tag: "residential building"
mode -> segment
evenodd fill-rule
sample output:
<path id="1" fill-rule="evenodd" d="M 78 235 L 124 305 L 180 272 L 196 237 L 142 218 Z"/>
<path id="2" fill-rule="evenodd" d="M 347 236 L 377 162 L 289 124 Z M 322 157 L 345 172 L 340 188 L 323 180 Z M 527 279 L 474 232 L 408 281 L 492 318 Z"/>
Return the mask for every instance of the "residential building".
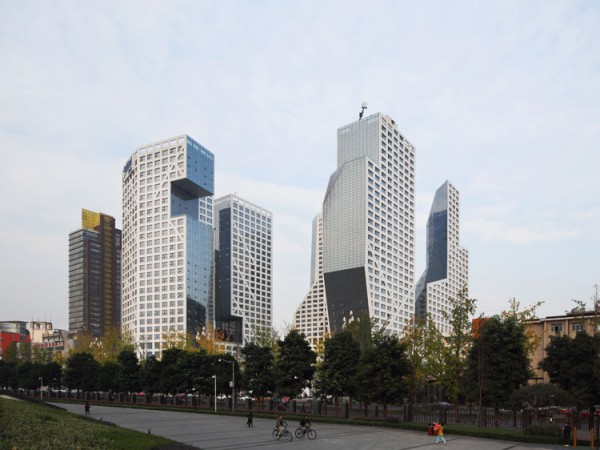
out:
<path id="1" fill-rule="evenodd" d="M 460 245 L 460 204 L 459 191 L 447 180 L 435 193 L 427 223 L 426 244 L 427 248 L 426 259 L 426 268 L 416 286 L 415 293 L 415 312 L 418 319 L 425 320 L 429 314 L 438 329 L 443 335 L 447 335 L 452 331 L 449 322 L 449 315 L 452 309 L 450 299 L 456 299 L 460 291 L 464 289 L 468 294 L 468 279 L 469 257 L 468 250 Z"/>
<path id="2" fill-rule="evenodd" d="M 528 321 L 525 326 L 527 332 L 531 332 L 537 340 L 538 345 L 529 355 L 533 376 L 530 382 L 549 382 L 549 377 L 547 373 L 538 368 L 539 364 L 546 355 L 546 350 L 550 342 L 551 336 L 566 336 L 574 338 L 578 332 L 586 332 L 590 335 L 594 335 L 600 333 L 600 310 L 592 310 L 583 312 L 571 312 L 564 315 L 554 316 L 549 316 Z"/>
<path id="3" fill-rule="evenodd" d="M 111 216 L 82 209 L 81 218 L 82 228 L 69 234 L 69 331 L 88 333 L 92 336 L 100 337 L 110 330 L 119 330 L 121 326 L 121 231 L 115 227 L 115 219 Z"/>
<path id="4" fill-rule="evenodd" d="M 312 230 L 312 246 L 310 280 L 310 286 L 309 290 L 296 310 L 292 322 L 292 326 L 304 334 L 313 349 L 316 350 L 318 346 L 322 344 L 327 336 L 330 332 L 329 328 L 326 297 L 323 273 L 323 216 L 321 212 L 313 219 Z"/>
<path id="5" fill-rule="evenodd" d="M 123 331 L 128 333 L 138 345 L 141 356 L 157 354 L 174 335 L 202 333 L 206 326 L 208 305 L 212 301 L 213 265 L 213 223 L 214 155 L 186 134 L 139 147 L 124 165 L 122 177 L 123 227 L 123 264 L 122 315 Z"/>
<path id="6" fill-rule="evenodd" d="M 74 348 L 75 342 L 68 330 L 54 329 L 52 322 L 36 321 L 31 321 L 29 324 L 29 328 L 32 346 L 36 348 L 51 351 L 53 355 L 60 355 L 67 356 L 70 350 Z"/>
<path id="7" fill-rule="evenodd" d="M 329 325 L 332 332 L 339 332 L 347 322 L 357 317 L 376 319 L 376 329 L 383 327 L 391 334 L 402 335 L 414 312 L 414 239 L 415 177 L 415 147 L 399 132 L 396 122 L 387 115 L 377 113 L 339 128 L 337 132 L 337 169 L 331 176 L 323 204 L 323 266 Z"/>
<path id="8" fill-rule="evenodd" d="M 234 194 L 214 200 L 215 248 L 215 295 L 214 310 L 215 330 L 223 340 L 243 344 L 254 341 L 255 333 L 272 328 L 272 213 Z"/>

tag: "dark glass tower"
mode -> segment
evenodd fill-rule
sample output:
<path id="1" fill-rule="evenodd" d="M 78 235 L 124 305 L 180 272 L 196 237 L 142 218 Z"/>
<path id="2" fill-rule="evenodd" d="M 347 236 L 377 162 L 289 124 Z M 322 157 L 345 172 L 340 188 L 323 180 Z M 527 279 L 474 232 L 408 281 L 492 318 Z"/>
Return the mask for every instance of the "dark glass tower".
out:
<path id="1" fill-rule="evenodd" d="M 105 214 L 94 212 L 82 209 L 82 228 L 69 234 L 69 331 L 74 332 L 85 332 L 98 337 L 103 335 L 110 330 L 120 330 L 121 322 L 121 231 L 115 228 L 115 219 Z"/>

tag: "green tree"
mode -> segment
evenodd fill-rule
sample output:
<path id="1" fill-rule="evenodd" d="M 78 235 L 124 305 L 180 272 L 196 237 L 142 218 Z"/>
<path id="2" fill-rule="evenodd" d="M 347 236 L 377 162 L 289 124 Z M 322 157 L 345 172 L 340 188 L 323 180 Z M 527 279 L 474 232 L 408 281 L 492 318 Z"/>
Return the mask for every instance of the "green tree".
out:
<path id="1" fill-rule="evenodd" d="M 284 396 L 296 396 L 306 387 L 310 386 L 315 370 L 316 355 L 305 338 L 304 334 L 300 333 L 296 330 L 292 328 L 288 333 L 284 339 L 278 343 L 279 349 L 279 353 L 275 363 L 275 370 L 276 386 L 278 394 Z"/>
<path id="2" fill-rule="evenodd" d="M 255 343 L 250 343 L 245 345 L 242 351 L 245 362 L 245 366 L 242 378 L 242 386 L 254 396 L 263 397 L 268 395 L 274 391 L 275 387 L 275 379 L 273 374 L 274 362 L 274 358 L 272 350 L 270 346 L 262 346 Z"/>
<path id="3" fill-rule="evenodd" d="M 543 301 L 539 301 L 532 305 L 522 308 L 520 303 L 514 298 L 509 299 L 509 300 L 509 306 L 507 310 L 501 312 L 501 317 L 510 318 L 514 319 L 516 322 L 525 326 L 525 331 L 524 332 L 527 339 L 525 343 L 527 354 L 532 354 L 539 346 L 541 342 L 541 337 L 537 335 L 534 329 L 526 327 L 527 323 L 537 318 L 537 309 L 542 306 L 544 302 Z"/>
<path id="4" fill-rule="evenodd" d="M 39 364 L 35 364 L 28 361 L 24 361 L 16 366 L 17 370 L 18 384 L 19 388 L 28 389 L 38 389 L 40 386 L 41 369 Z"/>
<path id="5" fill-rule="evenodd" d="M 160 391 L 164 393 L 168 393 L 175 394 L 182 391 L 186 383 L 185 377 L 182 368 L 183 363 L 181 362 L 185 354 L 185 350 L 174 347 L 165 350 L 162 352 L 161 363 L 161 370 L 159 379 Z"/>
<path id="6" fill-rule="evenodd" d="M 443 315 L 449 322 L 451 330 L 450 335 L 446 338 L 447 344 L 444 348 L 443 355 L 445 363 L 445 370 L 440 381 L 444 387 L 448 398 L 452 402 L 457 402 L 464 394 L 464 375 L 467 368 L 467 357 L 472 341 L 472 323 L 471 319 L 475 313 L 477 300 L 469 298 L 467 287 L 460 290 L 456 299 L 452 298 L 449 300 L 450 312 L 444 312 Z"/>
<path id="7" fill-rule="evenodd" d="M 46 364 L 52 362 L 54 358 L 54 354 L 52 349 L 46 348 L 41 348 L 33 346 L 31 350 L 31 361 L 35 363 Z"/>
<path id="8" fill-rule="evenodd" d="M 600 335 L 591 336 L 585 332 L 579 332 L 574 339 L 565 335 L 561 336 L 551 336 L 550 343 L 546 348 L 546 357 L 540 362 L 539 367 L 548 373 L 551 382 L 568 391 L 577 402 L 578 406 L 584 407 L 600 402 Z"/>
<path id="9" fill-rule="evenodd" d="M 5 360 L 0 360 L 0 387 L 12 387 L 14 388 L 18 387 L 17 366 L 15 362 L 9 362 Z"/>
<path id="10" fill-rule="evenodd" d="M 179 361 L 180 367 L 184 374 L 184 378 L 186 382 L 183 388 L 186 392 L 197 392 L 210 393 L 210 380 L 214 372 L 213 364 L 210 359 L 207 352 L 203 349 L 199 349 L 198 351 L 189 351 L 183 354 Z"/>
<path id="11" fill-rule="evenodd" d="M 497 315 L 481 323 L 469 353 L 467 376 L 467 385 L 470 389 L 469 399 L 478 399 L 479 406 L 488 405 L 493 406 L 497 409 L 508 401 L 509 395 L 521 386 L 526 384 L 531 375 L 528 356 L 526 350 L 526 337 L 524 333 L 524 326 L 514 318 L 502 318 Z"/>
<path id="12" fill-rule="evenodd" d="M 372 348 L 374 340 L 386 334 L 387 334 L 386 328 L 387 324 L 386 322 L 380 323 L 379 319 L 375 318 L 369 318 L 368 313 L 360 316 L 354 317 L 344 326 L 344 330 L 348 331 L 359 345 L 361 353 L 365 352 L 368 349 Z"/>
<path id="13" fill-rule="evenodd" d="M 132 350 L 122 350 L 117 357 L 117 363 L 118 371 L 117 369 L 116 381 L 120 391 L 133 392 L 138 392 L 141 388 L 139 369 L 140 369 L 139 362 L 136 353 Z"/>
<path id="14" fill-rule="evenodd" d="M 117 382 L 117 378 L 119 370 L 119 363 L 112 361 L 106 361 L 100 365 L 97 374 L 97 384 L 99 389 L 103 391 L 111 391 L 116 392 L 120 390 L 119 384 Z"/>
<path id="15" fill-rule="evenodd" d="M 382 403 L 384 408 L 384 417 L 387 417 L 387 405 L 401 403 L 408 392 L 408 385 L 406 379 L 410 374 L 412 369 L 406 355 L 406 345 L 400 342 L 395 336 L 381 335 L 374 338 L 372 348 L 366 350 L 361 356 L 357 375 L 358 385 L 358 397 L 366 403 L 375 402 Z"/>
<path id="16" fill-rule="evenodd" d="M 513 409 L 518 410 L 525 408 L 537 408 L 555 405 L 570 406 L 574 406 L 572 399 L 569 393 L 555 384 L 545 383 L 522 386 L 511 393 L 509 400 Z"/>
<path id="17" fill-rule="evenodd" d="M 344 396 L 348 396 L 352 397 L 356 395 L 356 379 L 360 356 L 360 345 L 353 337 L 348 329 L 336 334 L 331 337 L 326 339 L 324 345 L 324 358 L 318 370 L 320 383 L 319 384 L 320 391 L 327 395 L 331 395 L 335 397 Z"/>
<path id="18" fill-rule="evenodd" d="M 52 388 L 59 388 L 60 386 L 62 375 L 62 369 L 60 365 L 53 361 L 48 362 L 48 363 L 40 365 L 40 373 L 44 380 L 44 384 Z"/>
<path id="19" fill-rule="evenodd" d="M 67 386 L 70 389 L 85 391 L 94 391 L 97 386 L 97 374 L 100 364 L 96 361 L 91 353 L 84 352 L 80 353 L 75 353 L 69 356 L 66 362 L 66 366 L 63 375 L 63 385 Z"/>
<path id="20" fill-rule="evenodd" d="M 143 390 L 147 396 L 151 396 L 153 393 L 160 392 L 160 379 L 162 367 L 161 362 L 157 359 L 155 355 L 149 355 L 142 363 L 140 371 L 140 375 L 141 385 Z"/>
<path id="21" fill-rule="evenodd" d="M 426 320 L 420 320 L 414 319 L 405 330 L 405 334 L 402 341 L 406 346 L 406 351 L 408 360 L 413 370 L 407 379 L 408 384 L 413 403 L 417 403 L 419 395 L 424 392 L 429 383 L 443 378 L 444 370 L 444 362 L 443 358 L 445 345 L 443 337 L 435 325 L 429 313 Z"/>
<path id="22" fill-rule="evenodd" d="M 269 347 L 273 353 L 277 351 L 278 347 L 278 343 L 280 339 L 279 335 L 277 331 L 271 327 L 257 327 L 253 330 L 255 335 L 254 342 L 255 344 L 261 347 Z"/>

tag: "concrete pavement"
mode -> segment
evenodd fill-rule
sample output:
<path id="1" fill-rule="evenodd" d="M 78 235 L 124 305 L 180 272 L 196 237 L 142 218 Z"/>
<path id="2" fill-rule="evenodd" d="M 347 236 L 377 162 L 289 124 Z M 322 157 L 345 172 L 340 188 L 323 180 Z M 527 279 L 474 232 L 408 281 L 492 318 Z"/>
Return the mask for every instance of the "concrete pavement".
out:
<path id="1" fill-rule="evenodd" d="M 91 405 L 91 418 L 111 422 L 121 427 L 158 435 L 205 450 L 265 449 L 314 450 L 329 450 L 333 449 L 354 450 L 400 450 L 437 448 L 434 437 L 419 432 L 378 427 L 316 423 L 312 425 L 318 434 L 317 440 L 298 439 L 288 442 L 274 440 L 271 435 L 275 421 L 275 416 L 271 419 L 254 418 L 254 428 L 246 428 L 244 417 L 110 407 Z M 532 450 L 565 449 L 562 446 L 509 442 L 450 435 L 445 435 L 448 442 L 447 448 L 466 450 Z M 84 415 L 84 404 L 52 403 L 73 413 Z M 295 421 L 289 421 L 289 429 L 293 432 L 299 424 Z"/>

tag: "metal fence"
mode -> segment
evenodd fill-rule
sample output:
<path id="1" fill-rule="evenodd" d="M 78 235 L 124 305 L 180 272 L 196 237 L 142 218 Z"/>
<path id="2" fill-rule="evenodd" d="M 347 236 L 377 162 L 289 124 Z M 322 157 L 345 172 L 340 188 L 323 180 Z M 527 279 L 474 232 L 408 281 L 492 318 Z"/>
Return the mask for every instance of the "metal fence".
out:
<path id="1" fill-rule="evenodd" d="M 286 403 L 272 399 L 237 399 L 234 409 L 241 414 L 251 409 L 255 413 L 297 415 L 308 414 L 312 416 L 331 417 L 346 419 L 401 422 L 427 425 L 436 422 L 443 422 L 447 425 L 459 425 L 473 427 L 525 428 L 535 426 L 554 428 L 561 430 L 567 425 L 580 431 L 582 439 L 593 427 L 594 417 L 584 412 L 575 412 L 556 409 L 539 410 L 533 409 L 517 411 L 488 408 L 479 409 L 475 406 L 463 405 L 446 407 L 408 404 L 400 405 L 363 404 L 345 399 L 334 401 L 323 399 L 302 399 L 292 400 Z M 186 394 L 167 395 L 163 394 L 146 395 L 137 393 L 89 392 L 53 390 L 42 391 L 38 390 L 9 389 L 4 392 L 45 400 L 90 401 L 99 404 L 114 404 L 143 405 L 149 407 L 170 407 L 182 409 L 205 410 L 215 410 L 222 411 L 232 411 L 232 398 L 217 398 L 210 396 Z"/>

